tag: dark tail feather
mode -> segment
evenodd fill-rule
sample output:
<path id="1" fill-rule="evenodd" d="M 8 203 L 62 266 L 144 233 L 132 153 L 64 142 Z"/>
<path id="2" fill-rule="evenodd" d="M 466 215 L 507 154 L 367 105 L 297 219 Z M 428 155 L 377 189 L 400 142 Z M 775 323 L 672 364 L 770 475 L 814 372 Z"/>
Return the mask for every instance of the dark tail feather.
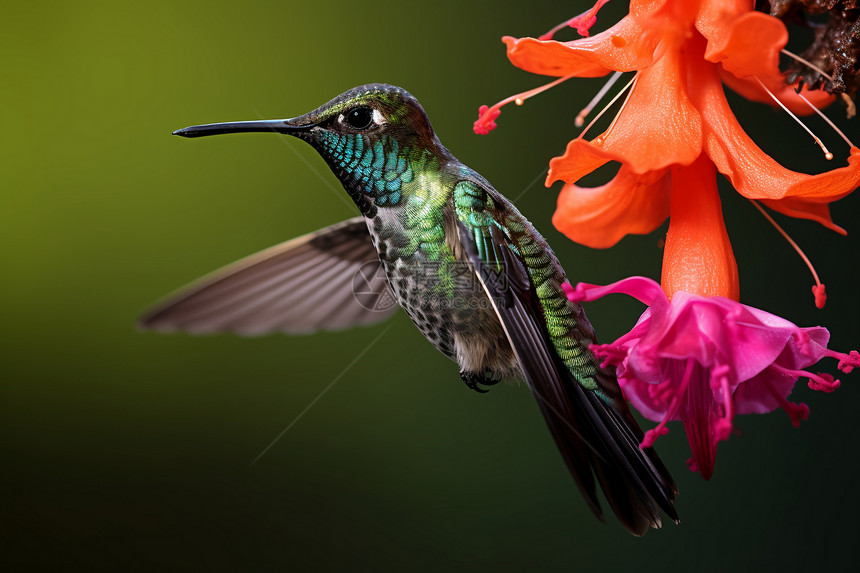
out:
<path id="1" fill-rule="evenodd" d="M 572 403 L 579 429 L 583 436 L 591 445 L 590 452 L 591 465 L 611 507 L 622 523 L 632 534 L 639 536 L 644 535 L 650 527 L 658 528 L 662 526 L 660 508 L 677 524 L 679 518 L 673 504 L 677 489 L 666 468 L 652 449 L 638 447 L 644 435 L 627 408 L 625 402 L 620 402 L 620 408 L 609 404 L 596 394 L 586 390 L 574 381 L 565 385 Z"/>
<path id="2" fill-rule="evenodd" d="M 559 367 L 563 384 L 563 392 L 551 392 L 548 386 L 541 391 L 533 388 L 542 412 L 559 449 L 584 498 L 595 515 L 603 521 L 603 515 L 596 492 L 595 477 L 612 509 L 626 529 L 636 536 L 644 535 L 649 527 L 658 528 L 662 526 L 661 509 L 677 524 L 678 517 L 673 505 L 677 489 L 668 471 L 651 448 L 639 448 L 643 433 L 623 402 L 624 411 L 611 407 L 593 392 L 587 391 L 565 374 L 567 369 Z"/>

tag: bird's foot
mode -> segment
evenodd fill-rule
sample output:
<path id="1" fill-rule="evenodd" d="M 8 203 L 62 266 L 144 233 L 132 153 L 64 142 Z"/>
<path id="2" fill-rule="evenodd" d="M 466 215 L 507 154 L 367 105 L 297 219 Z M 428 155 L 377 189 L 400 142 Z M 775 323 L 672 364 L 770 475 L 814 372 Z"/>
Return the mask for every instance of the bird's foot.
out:
<path id="1" fill-rule="evenodd" d="M 467 387 L 479 393 L 486 393 L 490 390 L 483 388 L 479 385 L 490 386 L 497 384 L 499 380 L 483 375 L 472 372 L 461 371 L 460 374 Z"/>

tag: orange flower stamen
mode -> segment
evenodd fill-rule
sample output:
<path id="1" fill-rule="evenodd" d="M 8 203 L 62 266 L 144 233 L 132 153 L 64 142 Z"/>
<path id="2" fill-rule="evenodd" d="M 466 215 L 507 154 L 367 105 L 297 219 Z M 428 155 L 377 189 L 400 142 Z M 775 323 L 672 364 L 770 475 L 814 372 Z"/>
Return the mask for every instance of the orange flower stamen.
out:
<path id="1" fill-rule="evenodd" d="M 622 72 L 614 72 L 609 79 L 587 105 L 579 113 L 576 118 L 574 123 L 576 127 L 582 127 L 587 116 L 606 94 L 622 75 Z"/>
<path id="2" fill-rule="evenodd" d="M 787 233 L 764 209 L 757 201 L 751 199 L 751 202 L 759 211 L 791 245 L 803 260 L 811 272 L 816 284 L 811 288 L 815 298 L 815 304 L 817 308 L 823 308 L 826 300 L 825 285 L 822 284 L 816 271 L 810 260 L 799 246 Z"/>
<path id="3" fill-rule="evenodd" d="M 638 74 L 633 77 L 591 121 L 579 135 L 577 139 L 582 139 L 589 130 L 602 116 L 626 91 L 628 93 L 624 103 L 619 111 L 616 115 L 609 129 L 604 134 L 604 135 L 609 132 L 626 105 L 629 98 L 633 91 L 630 87 L 635 84 Z"/>
<path id="4" fill-rule="evenodd" d="M 761 81 L 758 77 L 753 76 L 763 90 L 767 92 L 772 99 L 787 113 L 814 139 L 816 143 L 822 150 L 827 160 L 832 160 L 834 156 L 826 147 L 820 138 L 815 135 L 804 123 L 781 102 Z"/>
<path id="5" fill-rule="evenodd" d="M 557 79 L 545 85 L 508 97 L 489 107 L 485 105 L 479 107 L 479 118 L 474 122 L 473 129 L 476 134 L 485 135 L 497 127 L 495 120 L 500 114 L 500 109 L 504 106 L 512 102 L 519 106 L 523 104 L 526 100 L 551 88 L 575 76 L 569 75 Z"/>
<path id="6" fill-rule="evenodd" d="M 619 110 L 616 114 L 606 131 L 602 135 L 605 139 L 611 132 L 628 103 L 632 95 L 635 88 L 637 76 L 634 76 L 631 82 L 631 88 L 628 92 L 626 97 Z"/>
<path id="7" fill-rule="evenodd" d="M 835 130 L 837 134 L 841 136 L 844 141 L 851 147 L 856 147 L 846 135 L 819 109 L 814 105 L 801 93 L 797 93 L 797 96 L 800 98 L 833 129 Z"/>

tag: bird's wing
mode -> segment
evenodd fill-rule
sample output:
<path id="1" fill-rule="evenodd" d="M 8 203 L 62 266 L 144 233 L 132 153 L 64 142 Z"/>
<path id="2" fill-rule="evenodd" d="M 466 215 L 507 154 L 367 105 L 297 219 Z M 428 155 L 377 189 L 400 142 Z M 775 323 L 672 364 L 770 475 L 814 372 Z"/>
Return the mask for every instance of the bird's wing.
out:
<path id="1" fill-rule="evenodd" d="M 397 306 L 371 240 L 364 217 L 356 217 L 286 242 L 250 256 L 215 272 L 182 289 L 146 313 L 139 321 L 140 328 L 159 331 L 184 331 L 192 333 L 230 332 L 245 335 L 260 335 L 279 332 L 295 334 L 373 324 L 391 317 Z"/>
<path id="2" fill-rule="evenodd" d="M 465 181 L 455 187 L 455 211 L 458 218 L 459 239 L 465 255 L 472 264 L 502 324 L 529 387 L 535 395 L 542 413 L 569 469 L 592 510 L 602 519 L 594 481 L 596 476 L 613 510 L 627 529 L 636 535 L 643 535 L 648 528 L 662 525 L 658 506 L 677 522 L 677 515 L 673 507 L 675 487 L 668 473 L 653 451 L 638 447 L 643 435 L 622 398 L 619 403 L 601 391 L 606 387 L 621 396 L 613 374 L 601 369 L 574 325 L 564 316 L 575 317 L 577 312 L 561 308 L 569 304 L 560 287 L 551 283 L 562 278 L 546 270 L 543 282 L 536 286 L 534 268 L 558 263 L 550 252 L 549 261 L 529 246 L 529 241 L 543 241 L 514 207 L 490 187 L 484 188 L 474 181 Z M 581 370 L 593 378 L 591 387 L 567 365 L 558 349 L 564 346 L 550 335 L 550 329 L 567 329 L 568 350 L 582 363 Z M 532 237 L 516 237 L 523 230 Z M 591 334 L 591 326 L 587 324 L 584 332 Z"/>

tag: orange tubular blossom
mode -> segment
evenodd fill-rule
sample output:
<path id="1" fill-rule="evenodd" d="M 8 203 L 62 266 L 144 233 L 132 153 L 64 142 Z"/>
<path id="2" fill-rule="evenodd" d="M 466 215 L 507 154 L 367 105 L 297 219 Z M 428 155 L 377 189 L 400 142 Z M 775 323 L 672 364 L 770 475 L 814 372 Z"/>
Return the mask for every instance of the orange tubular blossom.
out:
<path id="1" fill-rule="evenodd" d="M 553 224 L 573 240 L 594 247 L 610 247 L 627 234 L 652 232 L 669 214 L 669 190 L 671 185 L 672 219 L 676 216 L 676 206 L 715 196 L 715 169 L 727 177 L 738 192 L 789 216 L 811 219 L 842 233 L 830 218 L 829 203 L 847 195 L 860 184 L 860 150 L 852 146 L 848 165 L 814 176 L 786 169 L 760 149 L 741 128 L 725 98 L 723 80 L 747 98 L 773 103 L 763 85 L 796 114 L 809 114 L 812 110 L 786 84 L 778 66 L 780 52 L 787 42 L 787 32 L 781 20 L 753 10 L 748 0 L 708 0 L 684 2 L 631 0 L 629 14 L 612 27 L 594 36 L 568 42 L 504 37 L 510 62 L 526 71 L 553 76 L 599 77 L 614 71 L 636 71 L 637 77 L 625 105 L 608 130 L 590 141 L 580 137 L 570 143 L 564 155 L 551 160 L 547 183 L 564 180 Z M 679 289 L 737 299 L 737 272 L 724 229 L 717 233 L 714 218 L 697 220 L 687 217 L 684 233 L 715 238 L 710 249 L 699 249 L 697 265 L 673 255 L 671 226 L 663 274 L 668 295 Z M 576 181 L 612 160 L 621 164 L 616 177 L 598 188 L 579 188 Z M 834 99 L 821 91 L 803 93 L 814 106 L 823 107 Z M 707 181 L 691 176 L 686 170 L 710 174 Z M 676 202 L 677 193 L 691 194 L 691 201 Z M 714 213 L 723 227 L 718 197 Z M 672 278 L 694 272 L 679 282 Z"/>

